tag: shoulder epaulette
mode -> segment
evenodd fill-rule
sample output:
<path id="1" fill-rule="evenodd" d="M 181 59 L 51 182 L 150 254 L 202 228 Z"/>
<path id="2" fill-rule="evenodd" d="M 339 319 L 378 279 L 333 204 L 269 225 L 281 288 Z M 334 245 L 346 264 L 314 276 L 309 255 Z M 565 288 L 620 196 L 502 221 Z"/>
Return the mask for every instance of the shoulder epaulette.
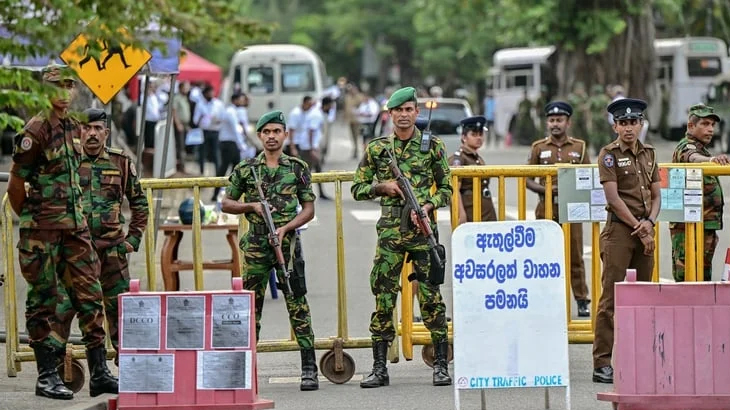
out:
<path id="1" fill-rule="evenodd" d="M 303 167 L 307 166 L 307 163 L 303 160 L 300 158 L 292 156 L 290 156 L 289 159 L 294 162 L 298 164 Z"/>
<path id="2" fill-rule="evenodd" d="M 538 144 L 543 142 L 547 139 L 545 138 L 541 139 L 539 139 L 535 141 L 531 144 L 531 148 L 532 146 L 533 148 Z"/>
<path id="3" fill-rule="evenodd" d="M 107 147 L 105 148 L 108 153 L 123 156 L 128 157 L 128 155 L 122 149 L 115 147 Z"/>

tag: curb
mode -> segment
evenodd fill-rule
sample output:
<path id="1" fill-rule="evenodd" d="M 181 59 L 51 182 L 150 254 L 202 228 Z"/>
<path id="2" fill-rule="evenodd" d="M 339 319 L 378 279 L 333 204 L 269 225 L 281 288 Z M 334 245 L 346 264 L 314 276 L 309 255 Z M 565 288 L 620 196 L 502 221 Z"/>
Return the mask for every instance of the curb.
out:
<path id="1" fill-rule="evenodd" d="M 64 410 L 108 410 L 108 403 L 109 399 L 117 397 L 117 395 L 105 394 L 93 399 L 96 401 L 93 402 L 80 403 L 69 407 L 65 407 Z"/>

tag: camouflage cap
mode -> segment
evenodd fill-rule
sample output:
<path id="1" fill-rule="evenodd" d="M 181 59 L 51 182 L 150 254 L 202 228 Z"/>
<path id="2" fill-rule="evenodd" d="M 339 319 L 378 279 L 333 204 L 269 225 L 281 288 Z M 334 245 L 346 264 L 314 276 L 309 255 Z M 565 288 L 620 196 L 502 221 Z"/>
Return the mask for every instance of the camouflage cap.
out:
<path id="1" fill-rule="evenodd" d="M 73 81 L 75 82 L 76 80 L 73 76 L 68 68 L 68 66 L 56 64 L 49 64 L 48 66 L 44 67 L 42 71 L 42 75 L 43 81 L 50 82 Z"/>
<path id="2" fill-rule="evenodd" d="M 722 119 L 714 112 L 714 108 L 701 103 L 693 105 L 689 108 L 688 112 L 689 116 L 695 115 L 700 118 L 713 118 L 717 123 Z"/>
<path id="3" fill-rule="evenodd" d="M 416 92 L 415 88 L 411 87 L 404 87 L 393 92 L 388 101 L 386 107 L 389 110 L 398 107 L 403 104 L 410 101 L 417 103 Z"/>
<path id="4" fill-rule="evenodd" d="M 286 127 L 286 124 L 284 115 L 281 111 L 273 111 L 266 113 L 262 116 L 261 116 L 256 125 L 256 132 L 260 132 L 264 126 L 270 123 L 280 124 Z"/>

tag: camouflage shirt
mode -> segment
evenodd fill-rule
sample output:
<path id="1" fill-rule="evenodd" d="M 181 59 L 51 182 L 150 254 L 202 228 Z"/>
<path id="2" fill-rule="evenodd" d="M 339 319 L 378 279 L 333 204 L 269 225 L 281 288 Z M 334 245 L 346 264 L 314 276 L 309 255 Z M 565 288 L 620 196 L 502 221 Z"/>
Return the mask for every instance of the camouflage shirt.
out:
<path id="1" fill-rule="evenodd" d="M 80 183 L 83 190 L 83 206 L 93 241 L 98 249 L 105 249 L 119 244 L 126 240 L 136 251 L 139 247 L 143 232 L 147 224 L 148 210 L 148 202 L 140 185 L 134 165 L 129 158 L 121 150 L 113 148 L 105 148 L 96 158 L 92 158 L 83 153 L 79 169 Z M 131 211 L 131 219 L 127 234 L 124 233 L 125 218 L 121 211 L 121 206 L 125 195 L 129 202 Z"/>
<path id="2" fill-rule="evenodd" d="M 261 180 L 263 192 L 270 204 L 275 210 L 272 214 L 275 226 L 279 227 L 289 222 L 297 216 L 297 204 L 307 202 L 313 202 L 316 198 L 311 185 L 311 175 L 307 164 L 298 158 L 282 154 L 279 158 L 279 167 L 271 169 L 267 166 L 265 156 L 263 152 L 256 157 L 242 162 L 237 165 L 229 177 L 230 185 L 226 195 L 236 201 L 244 195 L 245 202 L 256 202 L 261 201 L 255 183 L 252 168 L 255 168 L 256 174 Z M 265 221 L 261 216 L 254 212 L 248 212 L 245 217 L 251 224 L 264 225 Z"/>
<path id="3" fill-rule="evenodd" d="M 59 118 L 53 113 L 37 115 L 30 119 L 21 133 L 15 136 L 13 157 L 14 165 L 13 173 L 28 182 L 30 187 L 19 218 L 19 227 L 34 229 L 82 229 L 87 227 L 81 204 L 81 192 L 77 170 L 79 165 L 80 146 L 73 144 L 79 137 L 79 127 L 77 122 L 70 118 Z"/>
<path id="4" fill-rule="evenodd" d="M 420 152 L 421 138 L 421 132 L 416 129 L 413 136 L 408 141 L 400 141 L 393 133 L 386 137 L 377 138 L 370 142 L 355 174 L 351 192 L 355 200 L 366 200 L 375 198 L 374 187 L 374 182 L 384 182 L 394 180 L 394 176 L 389 168 L 389 157 L 385 149 L 391 150 L 399 168 L 405 177 L 409 181 L 420 204 L 432 203 L 435 209 L 448 205 L 452 192 L 449 168 L 444 144 L 438 137 L 432 137 L 430 150 L 425 153 Z M 383 196 L 380 201 L 382 206 L 405 206 L 404 202 L 401 198 Z M 431 196 L 431 187 L 436 183 L 436 192 Z"/>
<path id="5" fill-rule="evenodd" d="M 704 228 L 710 230 L 715 230 L 722 229 L 723 219 L 723 210 L 724 202 L 723 193 L 718 176 L 703 176 L 703 216 Z M 681 139 L 673 152 L 672 163 L 689 163 L 689 157 L 693 154 L 697 153 L 703 156 L 711 157 L 712 155 L 702 143 L 688 135 Z M 672 223 L 669 228 L 682 228 L 684 224 L 678 223 Z"/>

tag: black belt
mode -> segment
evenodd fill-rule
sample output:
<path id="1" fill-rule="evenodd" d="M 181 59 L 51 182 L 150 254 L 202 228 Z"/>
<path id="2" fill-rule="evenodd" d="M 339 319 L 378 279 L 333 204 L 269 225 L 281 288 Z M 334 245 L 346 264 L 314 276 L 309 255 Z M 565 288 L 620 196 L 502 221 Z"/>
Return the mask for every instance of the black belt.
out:
<path id="1" fill-rule="evenodd" d="M 485 198 L 490 198 L 491 196 L 491 191 L 488 189 L 490 188 L 483 188 L 482 191 L 482 196 Z M 462 195 L 469 195 L 473 194 L 473 190 L 469 189 L 468 190 L 464 190 L 460 191 Z"/>
<path id="2" fill-rule="evenodd" d="M 616 214 L 612 212 L 610 214 L 610 220 L 613 222 L 617 222 L 621 223 L 630 227 L 627 223 L 620 219 L 617 214 Z M 637 220 L 641 221 L 642 220 L 646 218 L 644 217 L 640 217 L 634 216 Z"/>
<path id="3" fill-rule="evenodd" d="M 268 235 L 269 233 L 268 227 L 265 225 L 257 224 L 253 224 L 249 223 L 249 227 L 248 232 L 251 233 L 258 235 Z"/>

